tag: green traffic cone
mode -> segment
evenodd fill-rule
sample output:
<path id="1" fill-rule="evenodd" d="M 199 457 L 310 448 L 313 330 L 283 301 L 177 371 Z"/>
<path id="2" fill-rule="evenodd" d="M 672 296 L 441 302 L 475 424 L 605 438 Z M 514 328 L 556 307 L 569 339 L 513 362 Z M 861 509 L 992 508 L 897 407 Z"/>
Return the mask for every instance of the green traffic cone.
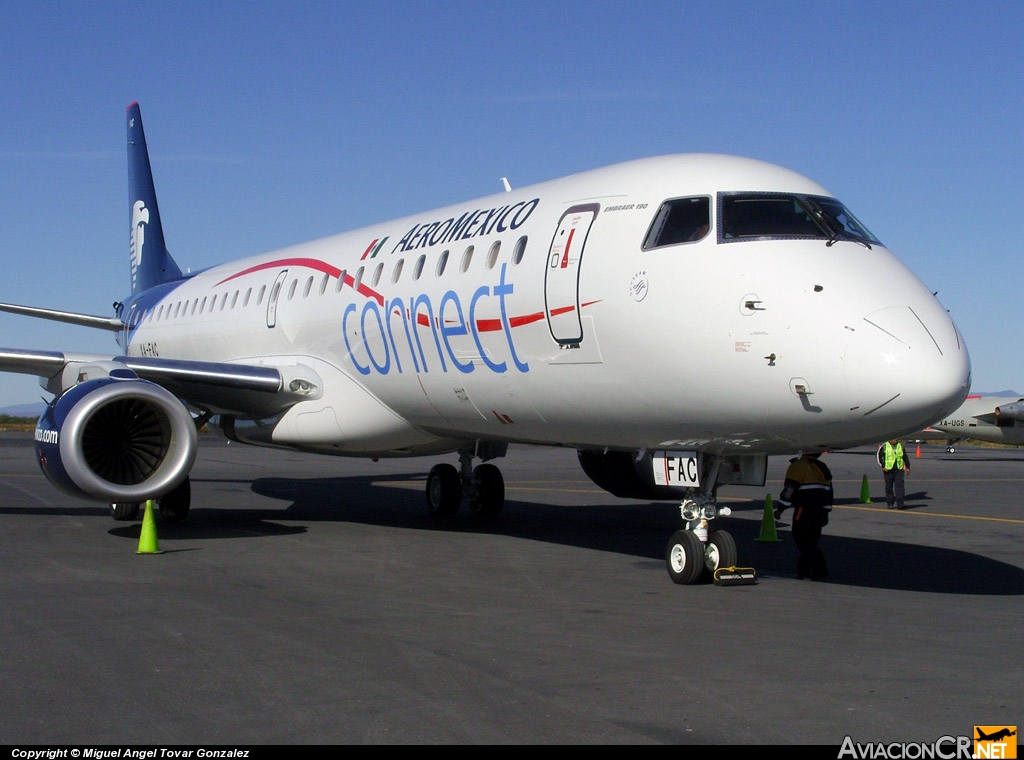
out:
<path id="1" fill-rule="evenodd" d="M 762 520 L 760 536 L 754 541 L 763 542 L 781 542 L 777 535 L 771 496 L 768 493 L 766 496 L 764 512 Z"/>
<path id="2" fill-rule="evenodd" d="M 137 554 L 158 554 L 162 553 L 158 547 L 157 536 L 153 511 L 153 501 L 148 499 L 145 503 L 145 509 Z"/>
<path id="3" fill-rule="evenodd" d="M 860 500 L 860 503 L 867 504 L 871 503 L 871 499 L 870 495 L 867 475 L 865 474 L 862 481 Z"/>

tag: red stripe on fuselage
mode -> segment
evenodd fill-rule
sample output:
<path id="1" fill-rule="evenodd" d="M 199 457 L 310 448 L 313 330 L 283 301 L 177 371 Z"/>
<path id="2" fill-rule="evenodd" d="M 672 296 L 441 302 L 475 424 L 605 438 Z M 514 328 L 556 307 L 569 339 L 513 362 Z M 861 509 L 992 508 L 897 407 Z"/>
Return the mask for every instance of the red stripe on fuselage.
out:
<path id="1" fill-rule="evenodd" d="M 277 260 L 252 267 L 230 276 L 215 284 L 214 288 L 229 281 L 248 274 L 269 269 L 291 266 L 298 266 L 311 268 L 337 278 L 341 274 L 340 270 L 320 260 L 308 258 L 291 258 Z"/>
<path id="2" fill-rule="evenodd" d="M 338 278 L 343 271 L 319 259 L 299 258 L 280 259 L 251 267 L 221 280 L 212 287 L 217 287 L 225 283 L 248 274 L 266 270 L 294 266 L 310 268 Z M 544 319 L 544 312 L 536 312 L 531 314 L 508 318 L 509 326 L 513 328 L 527 325 Z M 502 330 L 502 319 L 482 319 L 477 321 L 477 331 L 481 333 Z M 359 294 L 374 300 L 380 305 L 384 305 L 384 296 L 361 282 L 356 290 Z M 573 311 L 576 306 L 567 306 L 550 310 L 550 316 L 557 316 Z M 417 313 L 416 320 L 417 324 L 428 327 L 430 323 L 426 315 Z M 351 288 L 354 284 L 354 278 L 346 272 L 343 283 Z M 582 303 L 581 308 L 593 305 L 599 301 L 593 301 Z M 377 240 L 375 240 L 365 252 L 364 256 L 371 251 Z"/>
<path id="3" fill-rule="evenodd" d="M 224 283 L 251 273 L 268 270 L 294 266 L 310 268 L 336 278 L 341 275 L 341 270 L 321 260 L 308 258 L 290 258 L 288 259 L 281 259 L 254 266 L 230 276 L 217 283 L 212 287 L 217 287 Z M 371 298 L 381 305 L 385 302 L 383 296 L 364 284 L 360 283 L 357 292 L 366 297 Z M 346 273 L 344 283 L 351 287 L 355 284 L 352 276 Z"/>

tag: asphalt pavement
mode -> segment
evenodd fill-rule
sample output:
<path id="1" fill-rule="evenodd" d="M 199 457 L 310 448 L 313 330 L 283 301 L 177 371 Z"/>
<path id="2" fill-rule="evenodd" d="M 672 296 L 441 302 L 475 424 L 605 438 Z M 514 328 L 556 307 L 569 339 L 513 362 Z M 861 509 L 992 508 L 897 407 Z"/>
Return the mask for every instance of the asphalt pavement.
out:
<path id="1" fill-rule="evenodd" d="M 787 459 L 772 458 L 765 487 L 723 487 L 719 497 L 734 513 L 716 522 L 736 537 L 740 565 L 756 569 L 757 584 L 675 586 L 664 568 L 666 541 L 680 523 L 677 504 L 616 499 L 591 484 L 571 450 L 513 447 L 499 464 L 506 480 L 506 508 L 493 524 L 465 512 L 441 523 L 426 514 L 423 491 L 429 466 L 456 456 L 371 462 L 246 447 L 205 435 L 192 477 L 192 514 L 184 526 L 156 522 L 159 554 L 138 554 L 141 523 L 114 523 L 106 506 L 63 495 L 48 484 L 34 461 L 30 434 L 0 433 L 0 681 L 3 685 L 0 744 L 754 744 L 931 743 L 943 736 L 971 735 L 974 726 L 1021 724 L 1024 603 L 1024 450 L 974 447 L 910 446 L 907 510 L 886 510 L 873 448 L 827 454 L 838 501 L 822 542 L 831 571 L 827 582 L 798 581 L 786 516 L 775 526 L 777 542 L 766 541 L 765 497 L 777 497 Z M 872 502 L 860 499 L 865 475 Z"/>

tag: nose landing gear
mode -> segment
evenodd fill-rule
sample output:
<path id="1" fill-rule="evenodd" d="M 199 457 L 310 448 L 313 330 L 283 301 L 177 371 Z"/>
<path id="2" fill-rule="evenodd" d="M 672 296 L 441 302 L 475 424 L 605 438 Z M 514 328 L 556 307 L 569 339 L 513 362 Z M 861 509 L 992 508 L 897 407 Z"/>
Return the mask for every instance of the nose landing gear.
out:
<path id="1" fill-rule="evenodd" d="M 710 500 L 685 499 L 680 506 L 681 515 L 687 522 L 686 528 L 676 531 L 669 540 L 666 550 L 666 565 L 670 577 L 676 584 L 689 585 L 712 579 L 715 571 L 720 568 L 735 567 L 737 560 L 736 540 L 725 530 L 708 531 L 708 523 L 718 515 L 726 516 L 732 513 L 728 507 L 719 508 Z"/>

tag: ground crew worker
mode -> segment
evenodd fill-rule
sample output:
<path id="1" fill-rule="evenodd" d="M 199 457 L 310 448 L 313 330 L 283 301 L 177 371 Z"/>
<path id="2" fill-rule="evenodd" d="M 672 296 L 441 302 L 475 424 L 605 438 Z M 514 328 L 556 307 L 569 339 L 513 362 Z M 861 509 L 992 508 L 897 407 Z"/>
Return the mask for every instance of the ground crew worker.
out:
<path id="1" fill-rule="evenodd" d="M 905 491 L 905 474 L 909 472 L 910 468 L 901 442 L 896 439 L 891 439 L 878 448 L 877 459 L 879 465 L 883 470 L 886 501 L 888 509 L 904 509 Z"/>
<path id="2" fill-rule="evenodd" d="M 790 507 L 794 509 L 791 532 L 800 554 L 797 565 L 797 577 L 801 579 L 821 580 L 829 574 L 824 555 L 818 545 L 823 527 L 827 525 L 833 502 L 832 476 L 828 467 L 819 458 L 821 453 L 808 453 L 792 460 L 786 473 L 783 488 L 778 501 L 780 505 L 775 511 L 775 519 L 780 518 L 784 510 Z"/>

